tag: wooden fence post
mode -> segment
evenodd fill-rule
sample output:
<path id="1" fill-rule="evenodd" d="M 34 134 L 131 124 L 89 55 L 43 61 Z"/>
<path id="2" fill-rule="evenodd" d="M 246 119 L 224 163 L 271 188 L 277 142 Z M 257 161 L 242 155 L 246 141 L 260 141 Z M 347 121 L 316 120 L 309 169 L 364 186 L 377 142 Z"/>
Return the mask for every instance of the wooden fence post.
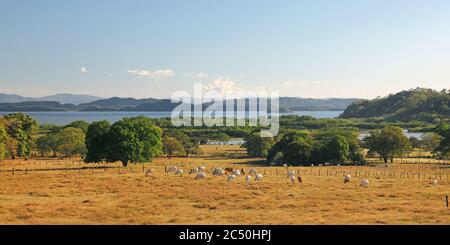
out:
<path id="1" fill-rule="evenodd" d="M 448 195 L 446 195 L 446 206 L 448 209 Z"/>
<path id="2" fill-rule="evenodd" d="M 12 169 L 12 175 L 14 175 L 14 173 L 15 169 L 13 167 Z"/>

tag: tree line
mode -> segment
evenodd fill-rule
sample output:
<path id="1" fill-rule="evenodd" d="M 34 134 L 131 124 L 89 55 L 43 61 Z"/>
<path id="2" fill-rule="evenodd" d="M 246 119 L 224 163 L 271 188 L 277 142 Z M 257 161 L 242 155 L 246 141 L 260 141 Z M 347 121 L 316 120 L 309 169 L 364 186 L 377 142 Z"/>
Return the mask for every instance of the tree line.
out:
<path id="1" fill-rule="evenodd" d="M 438 158 L 448 158 L 450 150 L 450 129 L 448 123 L 441 123 L 434 128 L 432 133 L 428 133 L 420 139 L 414 138 L 407 139 L 401 127 L 389 125 L 382 128 L 375 129 L 364 139 L 359 139 L 359 130 L 355 128 L 343 128 L 330 124 L 316 130 L 304 130 L 282 127 L 279 135 L 273 138 L 262 138 L 259 134 L 259 128 L 241 127 L 225 128 L 221 127 L 205 128 L 173 128 L 167 119 L 152 119 L 144 117 L 124 118 L 112 124 L 107 121 L 101 121 L 90 123 L 82 121 L 76 121 L 64 126 L 46 125 L 40 125 L 30 116 L 20 113 L 14 113 L 0 117 L 0 159 L 11 158 L 28 158 L 32 155 L 63 158 L 76 156 L 81 157 L 87 162 L 112 162 L 119 161 L 126 165 L 130 163 L 146 162 L 150 161 L 155 157 L 164 155 L 170 158 L 174 156 L 187 156 L 203 154 L 199 145 L 211 142 L 223 144 L 233 137 L 239 137 L 244 139 L 243 147 L 247 150 L 248 156 L 266 158 L 270 163 L 281 164 L 302 165 L 316 163 L 365 164 L 365 156 L 378 157 L 385 162 L 392 162 L 394 158 L 407 154 L 414 148 L 431 151 Z"/>

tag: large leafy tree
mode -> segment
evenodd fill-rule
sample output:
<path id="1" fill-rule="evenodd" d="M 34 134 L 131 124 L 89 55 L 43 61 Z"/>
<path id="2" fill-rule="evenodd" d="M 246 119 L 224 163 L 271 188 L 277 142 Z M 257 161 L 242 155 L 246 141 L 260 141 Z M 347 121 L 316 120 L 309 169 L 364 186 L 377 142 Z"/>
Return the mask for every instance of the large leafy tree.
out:
<path id="1" fill-rule="evenodd" d="M 85 139 L 85 135 L 82 129 L 70 127 L 64 129 L 57 134 L 57 145 L 56 149 L 62 156 L 69 157 L 84 155 L 86 152 Z"/>
<path id="2" fill-rule="evenodd" d="M 173 156 L 176 155 L 184 155 L 186 154 L 182 143 L 175 138 L 173 137 L 163 137 L 163 150 L 169 159 Z"/>
<path id="3" fill-rule="evenodd" d="M 85 134 L 86 134 L 90 124 L 88 122 L 81 120 L 76 120 L 78 121 L 74 121 L 65 126 L 64 128 L 66 128 L 70 127 L 82 129 Z"/>
<path id="4" fill-rule="evenodd" d="M 8 135 L 5 126 L 1 120 L 0 122 L 0 160 L 2 160 L 6 157 L 7 153 L 6 143 L 8 138 Z"/>
<path id="5" fill-rule="evenodd" d="M 32 139 L 32 133 L 35 126 L 37 126 L 37 122 L 34 119 L 27 115 L 22 113 L 12 113 L 14 114 L 9 114 L 4 117 L 8 122 L 8 127 L 7 131 L 10 137 L 14 139 L 15 142 L 10 144 L 10 146 L 13 145 L 16 147 L 15 152 L 19 157 L 29 157 L 31 153 L 31 147 L 33 142 Z M 16 154 L 12 153 L 12 157 L 14 158 Z"/>
<path id="6" fill-rule="evenodd" d="M 299 165 L 308 163 L 311 159 L 312 152 L 313 150 L 312 139 L 308 133 L 304 131 L 291 131 L 285 133 L 281 138 L 270 150 L 267 157 L 269 161 L 274 161 L 276 156 L 282 156 L 281 162 L 290 164 Z M 280 161 L 279 159 L 276 160 Z"/>
<path id="7" fill-rule="evenodd" d="M 108 150 L 108 146 L 110 142 L 108 136 L 110 129 L 111 125 L 108 121 L 104 120 L 102 121 L 94 122 L 89 125 L 86 134 L 86 145 L 87 151 L 86 155 L 85 162 L 101 162 L 107 160 Z"/>
<path id="8" fill-rule="evenodd" d="M 50 154 L 48 153 L 53 153 L 54 156 L 56 156 L 57 152 L 58 143 L 57 134 L 50 134 L 42 136 L 36 139 L 36 146 L 42 157 L 43 156 Z"/>
<path id="9" fill-rule="evenodd" d="M 349 159 L 350 153 L 349 145 L 346 138 L 344 136 L 340 135 L 335 135 L 337 136 L 332 137 L 327 143 L 325 147 L 325 155 L 327 160 L 330 161 L 334 162 L 343 163 L 347 161 Z"/>
<path id="10" fill-rule="evenodd" d="M 136 117 L 134 118 L 125 118 L 113 124 L 110 129 L 108 135 L 109 146 L 108 149 L 107 160 L 111 162 L 121 161 L 125 167 L 130 162 L 135 163 L 151 161 L 154 157 L 159 156 L 162 152 L 162 129 L 154 125 L 153 121 L 145 117 Z"/>
<path id="11" fill-rule="evenodd" d="M 448 124 L 441 124 L 437 127 L 437 131 L 440 136 L 441 136 L 441 140 L 438 147 L 434 150 L 443 158 L 448 158 L 450 154 L 450 125 Z"/>
<path id="12" fill-rule="evenodd" d="M 274 144 L 274 139 L 270 137 L 261 137 L 259 132 L 253 132 L 253 133 L 246 135 L 244 138 L 245 143 L 241 146 L 246 149 L 248 155 L 254 157 L 267 157 L 269 153 L 269 151 Z"/>
<path id="13" fill-rule="evenodd" d="M 164 130 L 163 136 L 165 137 L 169 137 L 174 138 L 180 143 L 181 143 L 184 149 L 183 151 L 185 156 L 188 156 L 202 153 L 200 147 L 199 149 L 198 141 L 190 137 L 182 131 L 177 129 L 166 129 L 168 130 Z"/>
<path id="14" fill-rule="evenodd" d="M 335 162 L 344 163 L 349 161 L 356 164 L 364 164 L 365 161 L 359 137 L 359 131 L 353 128 L 336 128 L 327 128 L 316 133 L 315 134 L 315 142 L 314 146 L 313 159 L 314 162 L 324 162 L 328 161 Z"/>
<path id="15" fill-rule="evenodd" d="M 425 133 L 422 137 L 421 142 L 421 146 L 426 150 L 433 151 L 439 146 L 442 139 L 441 136 L 435 133 Z"/>
<path id="16" fill-rule="evenodd" d="M 382 129 L 376 130 L 364 139 L 366 147 L 372 152 L 379 154 L 386 164 L 389 159 L 393 162 L 394 157 L 398 156 L 407 152 L 411 150 L 411 146 L 408 138 L 404 134 L 402 128 L 394 126 L 387 126 Z"/>

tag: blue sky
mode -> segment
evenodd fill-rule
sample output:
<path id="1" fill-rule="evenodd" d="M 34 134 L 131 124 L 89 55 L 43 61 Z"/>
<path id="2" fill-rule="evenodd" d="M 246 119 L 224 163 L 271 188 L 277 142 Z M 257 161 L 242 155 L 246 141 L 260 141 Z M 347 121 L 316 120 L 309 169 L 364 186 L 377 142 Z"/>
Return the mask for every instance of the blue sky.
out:
<path id="1" fill-rule="evenodd" d="M 355 97 L 370 98 L 418 86 L 439 89 L 450 88 L 450 1 L 424 0 L 327 0 L 317 1 L 271 0 L 178 0 L 153 1 L 127 0 L 77 0 L 71 1 L 49 0 L 0 0 L 0 92 L 36 96 L 67 92 L 97 95 L 105 97 L 115 96 L 130 97 L 170 97 L 175 90 L 192 90 L 193 81 L 229 89 L 242 89 L 267 88 L 280 91 L 280 95 L 306 97 Z"/>

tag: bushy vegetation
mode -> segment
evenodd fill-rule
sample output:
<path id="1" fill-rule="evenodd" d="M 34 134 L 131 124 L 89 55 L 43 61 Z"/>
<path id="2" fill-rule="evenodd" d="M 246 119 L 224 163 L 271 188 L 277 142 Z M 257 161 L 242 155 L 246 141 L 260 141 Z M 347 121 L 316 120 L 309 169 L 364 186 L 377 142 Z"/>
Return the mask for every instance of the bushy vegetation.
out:
<path id="1" fill-rule="evenodd" d="M 144 117 L 136 117 L 134 118 L 123 118 L 110 126 L 105 122 L 92 124 L 88 127 L 86 140 L 87 146 L 87 155 L 86 162 L 97 162 L 104 161 L 111 162 L 120 161 L 125 167 L 129 162 L 134 163 L 151 161 L 154 157 L 159 156 L 162 152 L 162 129 L 154 125 L 151 119 Z M 98 145 L 99 141 L 103 145 Z"/>
<path id="2" fill-rule="evenodd" d="M 132 163 L 147 162 L 160 155 L 184 157 L 202 154 L 199 145 L 208 143 L 223 144 L 234 138 L 242 138 L 245 143 L 241 146 L 246 149 L 248 156 L 266 158 L 270 163 L 296 165 L 306 165 L 319 163 L 350 164 L 365 164 L 364 148 L 368 150 L 368 156 L 378 157 L 387 162 L 395 157 L 404 156 L 413 149 L 429 151 L 439 158 L 449 158 L 450 131 L 448 123 L 432 124 L 425 124 L 418 122 L 390 122 L 379 119 L 371 121 L 367 119 L 320 119 L 304 116 L 281 116 L 281 127 L 279 135 L 273 138 L 260 137 L 260 127 L 186 127 L 176 128 L 172 126 L 168 118 L 150 119 L 145 117 L 125 118 L 112 124 L 107 121 L 89 123 L 82 121 L 76 121 L 64 126 L 50 125 L 39 125 L 30 116 L 18 112 L 0 118 L 0 160 L 6 158 L 29 158 L 32 154 L 44 157 L 81 157 L 87 162 L 111 162 L 120 161 L 125 165 Z M 405 125 L 413 127 L 426 127 L 429 132 L 420 139 L 413 138 L 409 139 L 402 133 Z M 370 135 L 361 142 L 359 136 L 362 129 Z"/>
<path id="3" fill-rule="evenodd" d="M 438 123 L 449 120 L 450 116 L 450 91 L 444 90 L 440 91 L 440 92 L 430 89 L 417 88 L 412 90 L 404 91 L 381 98 L 373 100 L 356 101 L 349 106 L 347 108 L 341 116 L 343 118 L 363 118 L 380 117 L 391 121 L 393 120 L 406 122 L 413 121 L 420 121 L 432 123 Z"/>
<path id="4" fill-rule="evenodd" d="M 325 131 L 313 133 L 314 132 L 295 130 L 286 131 L 280 136 L 278 140 L 269 151 L 267 158 L 269 161 L 280 164 L 297 165 L 307 165 L 317 163 L 322 163 L 327 162 L 343 164 L 357 164 L 361 165 L 365 163 L 360 144 L 357 131 L 347 131 L 336 129 L 329 129 Z"/>

